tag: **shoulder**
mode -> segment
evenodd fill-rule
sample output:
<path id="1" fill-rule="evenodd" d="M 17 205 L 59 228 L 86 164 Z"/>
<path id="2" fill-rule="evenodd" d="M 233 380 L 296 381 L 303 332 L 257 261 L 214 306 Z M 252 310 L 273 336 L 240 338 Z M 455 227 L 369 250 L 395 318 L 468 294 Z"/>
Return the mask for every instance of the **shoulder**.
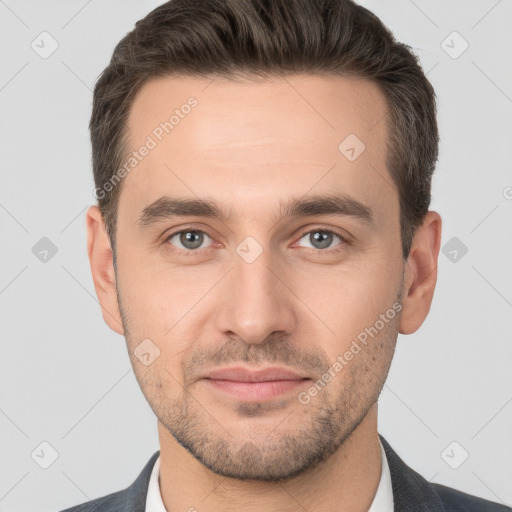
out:
<path id="1" fill-rule="evenodd" d="M 396 512 L 494 512 L 512 512 L 512 508 L 504 505 L 480 498 L 441 484 L 429 482 L 405 463 L 393 449 L 383 436 L 379 434 L 380 439 L 385 451 L 390 472 L 394 505 Z"/>
<path id="2" fill-rule="evenodd" d="M 60 511 L 61 512 L 144 512 L 145 510 L 149 481 L 153 467 L 161 451 L 157 451 L 151 457 L 133 483 L 123 490 L 117 491 L 109 494 Z"/>
<path id="3" fill-rule="evenodd" d="M 124 510 L 119 506 L 126 503 L 126 497 L 127 491 L 125 490 L 121 490 L 102 497 L 94 499 L 61 511 L 62 512 L 111 512 Z"/>
<path id="4" fill-rule="evenodd" d="M 435 490 L 439 496 L 447 512 L 512 512 L 512 508 L 501 504 L 480 498 L 441 484 L 430 484 Z"/>

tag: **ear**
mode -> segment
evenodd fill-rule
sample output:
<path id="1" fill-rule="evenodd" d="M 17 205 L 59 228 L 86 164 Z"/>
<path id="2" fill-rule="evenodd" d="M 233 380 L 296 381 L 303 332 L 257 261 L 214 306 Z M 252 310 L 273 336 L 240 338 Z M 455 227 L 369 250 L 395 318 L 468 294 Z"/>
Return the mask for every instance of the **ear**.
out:
<path id="1" fill-rule="evenodd" d="M 401 316 L 399 330 L 400 334 L 412 334 L 421 326 L 428 314 L 431 304 L 437 279 L 438 254 L 440 249 L 442 221 L 438 212 L 428 211 L 422 224 L 418 229 L 413 239 L 410 253 L 405 266 L 405 274 Z"/>
<path id="2" fill-rule="evenodd" d="M 113 265 L 113 255 L 109 239 L 102 214 L 97 206 L 91 206 L 88 210 L 86 216 L 87 240 L 87 247 L 89 260 L 96 293 L 102 310 L 103 319 L 111 329 L 119 334 L 124 335 L 124 330 L 122 320 L 119 309 L 116 290 L 116 278 Z"/>

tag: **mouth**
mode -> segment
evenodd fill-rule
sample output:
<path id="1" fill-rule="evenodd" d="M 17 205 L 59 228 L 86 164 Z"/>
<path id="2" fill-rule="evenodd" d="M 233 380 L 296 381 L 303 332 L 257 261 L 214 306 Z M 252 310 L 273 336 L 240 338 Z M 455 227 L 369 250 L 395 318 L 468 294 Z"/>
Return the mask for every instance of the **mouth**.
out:
<path id="1" fill-rule="evenodd" d="M 254 370 L 242 367 L 233 367 L 231 368 L 219 369 L 210 372 L 203 378 L 204 382 L 218 392 L 229 395 L 236 399 L 246 401 L 264 401 L 271 400 L 296 390 L 308 384 L 313 379 L 301 375 L 289 369 L 276 367 Z"/>

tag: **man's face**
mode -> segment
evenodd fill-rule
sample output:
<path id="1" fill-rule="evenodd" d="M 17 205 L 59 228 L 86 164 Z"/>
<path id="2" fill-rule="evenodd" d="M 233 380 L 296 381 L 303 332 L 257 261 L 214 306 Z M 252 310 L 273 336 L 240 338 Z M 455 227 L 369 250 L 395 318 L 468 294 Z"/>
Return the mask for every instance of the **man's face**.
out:
<path id="1" fill-rule="evenodd" d="M 117 288 L 125 336 L 134 371 L 143 392 L 162 425 L 204 465 L 221 475 L 266 480 L 293 477 L 329 457 L 359 424 L 377 400 L 390 365 L 398 331 L 398 315 L 388 313 L 400 298 L 403 270 L 398 194 L 385 164 L 387 135 L 385 98 L 374 83 L 357 79 L 297 75 L 287 78 L 257 82 L 170 76 L 149 81 L 138 93 L 128 119 L 130 149 L 154 145 L 124 179 L 119 202 L 117 233 Z M 210 201 L 228 216 L 220 218 L 196 211 L 187 215 L 169 216 L 161 198 Z M 301 208 L 291 216 L 285 205 L 327 195 L 340 198 L 345 214 Z M 273 367 L 294 371 L 297 377 L 286 376 L 236 373 Z M 161 127 L 177 109 L 179 120 L 167 134 Z M 150 362 L 159 349 L 159 356 L 146 366 L 136 355 L 139 344 Z M 198 102 L 191 108 L 182 107 L 191 96 Z M 275 382 L 248 382 L 259 377 Z M 160 199 L 160 209 L 147 208 Z M 232 373 L 218 374 L 214 372 L 234 369 Z M 331 367 L 331 378 L 322 378 Z"/>

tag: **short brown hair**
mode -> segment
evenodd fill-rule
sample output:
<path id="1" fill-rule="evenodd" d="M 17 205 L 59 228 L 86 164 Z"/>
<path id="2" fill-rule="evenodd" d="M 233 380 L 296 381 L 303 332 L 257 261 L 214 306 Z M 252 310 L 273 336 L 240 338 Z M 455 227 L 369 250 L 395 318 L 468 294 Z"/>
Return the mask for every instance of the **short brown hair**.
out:
<path id="1" fill-rule="evenodd" d="M 439 140 L 436 117 L 435 93 L 409 46 L 397 41 L 375 14 L 350 0 L 171 0 L 158 7 L 136 23 L 134 28 L 117 44 L 109 64 L 101 74 L 95 86 L 90 124 L 93 170 L 96 190 L 103 190 L 97 198 L 115 256 L 117 206 L 122 183 L 105 193 L 103 185 L 111 179 L 122 164 L 128 148 L 126 128 L 130 107 L 136 94 L 149 78 L 175 75 L 239 77 L 268 77 L 294 73 L 349 75 L 371 80 L 377 84 L 386 97 L 389 114 L 386 118 L 390 138 L 386 163 L 399 194 L 402 249 L 404 259 L 408 258 L 414 233 L 421 224 L 430 204 L 431 178 L 437 161 Z"/>

